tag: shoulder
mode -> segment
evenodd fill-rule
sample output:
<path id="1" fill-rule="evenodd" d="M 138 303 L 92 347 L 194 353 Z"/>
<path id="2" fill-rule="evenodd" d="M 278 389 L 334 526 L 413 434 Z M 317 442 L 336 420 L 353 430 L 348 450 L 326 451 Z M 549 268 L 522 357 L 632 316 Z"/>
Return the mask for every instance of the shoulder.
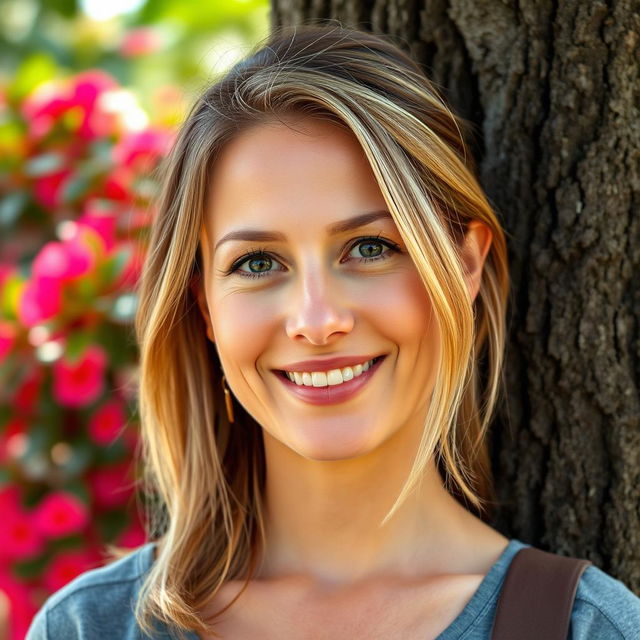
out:
<path id="1" fill-rule="evenodd" d="M 571 618 L 570 640 L 637 640 L 640 636 L 640 599 L 621 582 L 592 565 L 585 570 L 579 582 Z"/>
<path id="2" fill-rule="evenodd" d="M 90 640 L 110 637 L 128 640 L 140 637 L 134 614 L 134 610 L 143 577 L 152 564 L 153 554 L 153 545 L 149 543 L 123 558 L 103 567 L 86 572 L 75 579 L 50 597 L 36 616 L 27 635 L 27 640 Z"/>

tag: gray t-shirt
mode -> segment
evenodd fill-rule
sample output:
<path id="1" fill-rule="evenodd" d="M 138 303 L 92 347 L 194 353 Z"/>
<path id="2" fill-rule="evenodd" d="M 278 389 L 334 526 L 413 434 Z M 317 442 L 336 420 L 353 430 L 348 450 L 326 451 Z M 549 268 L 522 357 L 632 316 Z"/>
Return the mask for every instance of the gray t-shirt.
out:
<path id="1" fill-rule="evenodd" d="M 148 543 L 126 557 L 107 566 L 84 573 L 49 598 L 35 618 L 25 640 L 139 640 L 149 637 L 143 635 L 134 618 L 133 609 L 143 578 L 153 562 L 154 544 Z M 623 584 L 594 566 L 589 566 L 583 574 L 579 583 L 572 613 L 569 640 L 640 640 L 640 599 Z M 508 567 L 516 552 L 527 545 L 516 539 L 512 539 L 465 607 L 450 625 L 435 640 L 489 640 L 499 593 Z M 176 638 L 165 625 L 157 623 L 158 632 L 153 637 L 159 639 Z M 185 636 L 191 640 L 198 640 L 198 636 L 192 631 Z"/>

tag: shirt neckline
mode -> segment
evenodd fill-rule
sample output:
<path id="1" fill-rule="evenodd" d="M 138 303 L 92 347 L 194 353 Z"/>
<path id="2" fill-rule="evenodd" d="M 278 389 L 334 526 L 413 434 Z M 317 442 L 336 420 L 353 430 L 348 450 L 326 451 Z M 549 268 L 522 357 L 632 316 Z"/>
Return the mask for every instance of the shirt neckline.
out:
<path id="1" fill-rule="evenodd" d="M 492 603 L 504 580 L 508 568 L 515 554 L 523 548 L 530 546 L 515 538 L 510 540 L 508 544 L 484 577 L 480 584 L 464 608 L 447 628 L 445 628 L 434 640 L 455 640 L 461 637 L 486 610 Z"/>
<path id="2" fill-rule="evenodd" d="M 515 554 L 523 548 L 531 546 L 513 537 L 509 542 L 496 561 L 491 567 L 472 596 L 463 609 L 447 628 L 438 635 L 434 640 L 455 640 L 461 637 L 465 632 L 485 611 L 493 601 L 503 582 L 508 568 Z M 154 554 L 155 542 L 149 542 L 143 547 L 142 552 L 138 557 L 140 573 L 145 573 L 152 565 L 154 561 Z M 199 636 L 192 630 L 185 632 L 185 637 L 189 640 L 200 640 Z"/>

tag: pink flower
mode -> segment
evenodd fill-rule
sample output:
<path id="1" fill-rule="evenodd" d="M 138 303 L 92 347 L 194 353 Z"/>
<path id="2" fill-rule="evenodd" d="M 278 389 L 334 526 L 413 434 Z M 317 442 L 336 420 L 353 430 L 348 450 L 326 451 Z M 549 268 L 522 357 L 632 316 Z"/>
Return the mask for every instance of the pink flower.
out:
<path id="1" fill-rule="evenodd" d="M 117 84 L 111 76 L 102 70 L 97 69 L 93 69 L 76 74 L 73 79 L 71 96 L 68 101 L 73 105 L 79 105 L 84 107 L 88 110 L 93 108 L 100 95 L 103 93 L 117 88 Z"/>
<path id="2" fill-rule="evenodd" d="M 28 558 L 40 552 L 43 545 L 42 537 L 36 529 L 33 524 L 31 515 L 26 512 L 21 503 L 19 488 L 13 484 L 0 491 L 0 514 L 2 514 L 3 525 L 0 529 L 0 559 L 9 560 Z"/>
<path id="3" fill-rule="evenodd" d="M 81 532 L 89 521 L 89 513 L 86 505 L 70 492 L 56 491 L 47 495 L 36 508 L 33 515 L 33 520 L 37 530 L 47 537 L 54 538 Z"/>
<path id="4" fill-rule="evenodd" d="M 18 316 L 22 324 L 27 327 L 31 327 L 49 320 L 60 313 L 62 306 L 62 283 L 59 279 L 50 277 L 36 277 L 27 283 L 22 292 L 18 305 Z"/>
<path id="5" fill-rule="evenodd" d="M 53 395 L 57 402 L 64 406 L 71 407 L 78 407 L 85 406 L 96 400 L 104 390 L 105 382 L 105 370 L 107 362 L 107 357 L 105 351 L 97 345 L 92 345 L 86 349 L 83 355 L 76 362 L 70 362 L 64 357 L 56 361 L 53 365 L 54 378 L 53 383 Z"/>
<path id="6" fill-rule="evenodd" d="M 70 551 L 62 552 L 55 556 L 47 568 L 43 576 L 43 585 L 51 592 L 55 592 L 82 573 L 88 570 L 96 567 L 99 563 L 99 559 L 96 554 L 86 550 Z"/>
<path id="7" fill-rule="evenodd" d="M 127 462 L 99 468 L 90 473 L 88 480 L 91 486 L 95 504 L 99 507 L 108 509 L 124 505 L 129 499 L 133 491 L 133 482 L 131 476 L 131 465 Z"/>
<path id="8" fill-rule="evenodd" d="M 152 53 L 160 49 L 162 45 L 162 40 L 157 31 L 147 27 L 133 29 L 126 33 L 120 46 L 120 53 L 123 57 L 130 58 L 138 57 Z"/>
<path id="9" fill-rule="evenodd" d="M 58 122 L 65 119 L 65 126 L 77 134 L 81 140 L 86 141 L 110 135 L 114 128 L 114 117 L 98 108 L 98 99 L 104 93 L 117 87 L 115 81 L 107 74 L 99 70 L 90 70 L 76 75 L 70 81 L 45 84 L 23 103 L 23 116 L 29 124 L 29 135 L 38 140 L 47 136 Z"/>
<path id="10" fill-rule="evenodd" d="M 133 172 L 128 167 L 117 167 L 106 176 L 102 195 L 108 199 L 117 202 L 121 202 L 129 204 L 133 199 L 131 188 L 134 178 Z"/>
<path id="11" fill-rule="evenodd" d="M 64 94 L 64 88 L 60 86 L 55 86 L 52 82 L 42 86 L 29 96 L 22 104 L 22 113 L 26 122 L 29 122 L 29 132 L 30 136 L 38 140 L 46 136 L 59 118 L 65 113 L 68 108 L 68 102 L 67 98 Z"/>
<path id="12" fill-rule="evenodd" d="M 78 235 L 65 242 L 50 242 L 44 245 L 34 260 L 32 267 L 32 273 L 37 278 L 55 278 L 63 280 L 71 280 L 83 275 L 92 269 L 96 259 L 87 244 L 82 242 L 82 238 Z"/>
<path id="13" fill-rule="evenodd" d="M 44 207 L 50 210 L 54 210 L 62 204 L 62 192 L 64 187 L 64 183 L 72 171 L 66 168 L 46 175 L 40 176 L 34 179 L 33 188 L 34 198 Z"/>
<path id="14" fill-rule="evenodd" d="M 6 322 L 0 321 L 0 361 L 8 355 L 12 348 L 16 337 L 16 330 L 14 326 Z"/>
<path id="15" fill-rule="evenodd" d="M 70 101 L 71 105 L 83 108 L 85 115 L 78 132 L 82 139 L 87 140 L 108 136 L 115 129 L 115 119 L 112 114 L 108 114 L 99 108 L 97 103 L 100 95 L 117 87 L 115 81 L 107 74 L 99 70 L 90 70 L 75 76 L 75 83 Z"/>
<path id="16" fill-rule="evenodd" d="M 91 229 L 100 236 L 104 243 L 106 251 L 110 251 L 116 243 L 116 230 L 117 218 L 112 211 L 105 211 L 101 210 L 97 207 L 88 204 L 83 215 L 76 220 L 77 225 L 82 228 Z"/>
<path id="17" fill-rule="evenodd" d="M 44 543 L 42 535 L 34 525 L 33 518 L 20 505 L 2 512 L 2 525 L 0 529 L 0 557 L 11 561 L 27 559 L 36 556 L 42 551 Z"/>
<path id="18" fill-rule="evenodd" d="M 21 508 L 20 493 L 19 488 L 15 485 L 5 485 L 0 491 L 0 514 L 4 514 L 6 512 L 10 512 Z"/>
<path id="19" fill-rule="evenodd" d="M 36 612 L 37 608 L 31 599 L 29 591 L 26 586 L 17 581 L 15 577 L 5 568 L 0 568 L 0 599 L 3 594 L 8 602 L 8 623 L 9 633 L 8 640 L 23 640 L 25 636 L 31 621 Z M 2 608 L 0 602 L 0 612 Z"/>
<path id="20" fill-rule="evenodd" d="M 168 130 L 149 128 L 148 129 L 128 135 L 113 148 L 113 157 L 116 165 L 133 168 L 138 172 L 145 172 L 153 168 L 160 158 L 168 152 L 173 136 Z"/>
<path id="21" fill-rule="evenodd" d="M 92 416 L 89 423 L 89 433 L 95 442 L 101 445 L 109 445 L 119 436 L 126 420 L 126 416 L 121 402 L 117 400 L 112 400 L 102 405 Z"/>

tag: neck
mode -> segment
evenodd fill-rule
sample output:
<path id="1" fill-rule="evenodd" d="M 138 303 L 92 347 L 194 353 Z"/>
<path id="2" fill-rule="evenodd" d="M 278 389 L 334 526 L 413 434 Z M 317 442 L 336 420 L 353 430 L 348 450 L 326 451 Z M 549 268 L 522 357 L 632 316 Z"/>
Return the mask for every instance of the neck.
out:
<path id="1" fill-rule="evenodd" d="M 408 578 L 420 575 L 451 572 L 456 563 L 469 559 L 470 542 L 468 535 L 489 528 L 464 509 L 446 490 L 433 460 L 426 468 L 420 483 L 383 527 L 379 525 L 395 502 L 406 481 L 415 450 L 415 443 L 387 443 L 385 451 L 379 450 L 351 460 L 316 461 L 303 458 L 265 433 L 265 450 L 267 461 L 266 504 L 267 508 L 266 525 L 267 538 L 259 578 L 302 577 L 324 584 L 347 585 L 391 574 Z"/>

